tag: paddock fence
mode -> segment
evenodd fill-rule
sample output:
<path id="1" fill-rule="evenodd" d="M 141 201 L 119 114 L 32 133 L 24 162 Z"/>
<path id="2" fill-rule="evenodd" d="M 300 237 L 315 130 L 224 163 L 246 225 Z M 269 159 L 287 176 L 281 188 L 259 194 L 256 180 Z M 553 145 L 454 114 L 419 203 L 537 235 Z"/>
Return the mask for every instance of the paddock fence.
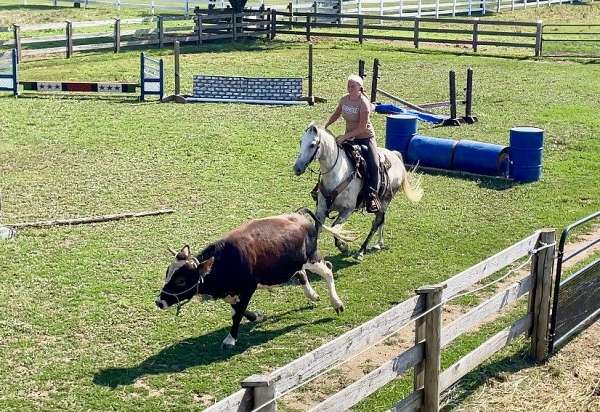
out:
<path id="1" fill-rule="evenodd" d="M 16 48 L 19 62 L 25 57 L 55 54 L 64 54 L 65 58 L 70 58 L 77 52 L 108 50 L 118 53 L 123 47 L 135 47 L 142 48 L 171 46 L 176 41 L 183 43 L 194 43 L 199 45 L 216 40 L 227 41 L 236 41 L 240 39 L 267 37 L 270 33 L 271 15 L 269 10 L 249 10 L 238 13 L 209 10 L 201 10 L 193 18 L 160 16 L 145 18 L 121 19 L 56 23 L 29 25 L 14 24 L 8 31 L 12 31 L 12 39 L 0 41 L 0 48 Z"/>
<path id="2" fill-rule="evenodd" d="M 428 411 L 437 411 L 440 403 L 440 393 L 448 389 L 465 375 L 519 336 L 531 336 L 530 352 L 534 359 L 541 360 L 546 357 L 550 301 L 555 245 L 555 230 L 541 230 L 449 279 L 443 283 L 419 288 L 416 295 L 398 304 L 387 311 L 269 374 L 251 376 L 241 382 L 242 389 L 206 409 L 207 412 L 243 411 L 275 411 L 277 400 L 374 346 L 408 326 L 414 327 L 414 345 L 345 388 L 310 409 L 312 411 L 338 411 L 350 408 L 388 383 L 412 370 L 414 382 L 414 391 L 391 408 L 395 411 L 412 411 L 422 407 Z M 441 350 L 457 338 L 483 324 L 486 320 L 512 306 L 525 295 L 529 295 L 526 314 L 441 372 L 440 363 Z M 442 325 L 442 308 L 450 300 L 479 291 L 510 276 L 511 283 L 449 324 Z M 524 275 L 516 271 L 530 262 L 531 270 Z M 489 284 L 478 285 L 492 278 Z"/>
<path id="3" fill-rule="evenodd" d="M 508 47 L 530 49 L 536 57 L 540 57 L 542 48 L 543 22 L 532 22 L 489 20 L 474 18 L 453 18 L 380 16 L 364 14 L 332 14 L 308 12 L 289 12 L 271 11 L 275 16 L 275 28 L 272 27 L 273 37 L 277 34 L 283 34 L 303 36 L 308 42 L 314 37 L 330 37 L 355 39 L 361 44 L 368 40 L 385 40 L 407 42 L 418 48 L 423 44 L 441 44 L 465 46 L 470 48 L 475 52 L 482 46 Z M 342 23 L 323 22 L 318 19 L 334 19 L 338 17 Z"/>

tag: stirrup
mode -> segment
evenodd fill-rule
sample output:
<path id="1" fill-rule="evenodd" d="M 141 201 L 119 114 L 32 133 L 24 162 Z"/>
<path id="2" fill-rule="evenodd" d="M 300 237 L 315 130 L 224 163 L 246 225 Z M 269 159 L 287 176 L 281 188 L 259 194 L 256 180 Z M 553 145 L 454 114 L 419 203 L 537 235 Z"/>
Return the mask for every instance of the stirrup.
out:
<path id="1" fill-rule="evenodd" d="M 375 213 L 379 212 L 381 208 L 381 204 L 379 200 L 376 195 L 369 195 L 369 196 L 366 203 L 366 209 L 368 213 Z"/>

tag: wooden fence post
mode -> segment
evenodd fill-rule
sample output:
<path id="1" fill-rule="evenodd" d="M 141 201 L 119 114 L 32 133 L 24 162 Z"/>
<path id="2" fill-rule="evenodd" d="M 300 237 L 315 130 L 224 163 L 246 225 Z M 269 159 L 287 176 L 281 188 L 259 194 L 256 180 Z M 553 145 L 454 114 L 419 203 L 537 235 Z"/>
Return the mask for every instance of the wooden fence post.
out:
<path id="1" fill-rule="evenodd" d="M 539 362 L 543 361 L 546 357 L 546 352 L 548 344 L 548 332 L 551 295 L 552 279 L 554 263 L 555 245 L 555 231 L 552 229 L 544 229 L 540 232 L 540 236 L 536 248 L 552 245 L 536 253 L 532 260 L 532 271 L 535 277 L 534 290 L 534 295 L 532 300 L 533 318 L 533 322 L 531 338 L 530 356 Z"/>
<path id="2" fill-rule="evenodd" d="M 180 42 L 175 40 L 174 45 L 174 74 L 175 90 L 174 94 L 177 96 L 180 95 Z"/>
<path id="3" fill-rule="evenodd" d="M 271 11 L 270 20 L 270 38 L 271 40 L 275 39 L 276 35 L 277 16 L 276 12 L 277 13 L 276 9 L 272 9 Z"/>
<path id="4" fill-rule="evenodd" d="M 292 21 L 293 23 L 293 3 L 291 2 L 289 2 L 287 8 L 290 14 L 289 17 L 288 31 L 293 29 Z"/>
<path id="5" fill-rule="evenodd" d="M 120 18 L 115 18 L 114 27 L 114 40 L 113 38 L 114 44 L 114 53 L 119 53 L 120 51 L 120 36 L 121 38 L 120 31 L 121 33 L 120 26 Z"/>
<path id="6" fill-rule="evenodd" d="M 274 400 L 258 410 L 258 412 L 276 412 L 277 408 L 275 398 L 275 382 L 271 381 L 269 377 L 265 375 L 253 375 L 241 381 L 241 386 L 244 388 L 248 388 L 252 390 L 253 410 L 271 400 Z"/>
<path id="7" fill-rule="evenodd" d="M 158 31 L 159 48 L 162 48 L 164 44 L 164 21 L 163 16 L 158 16 L 157 27 L 158 25 Z"/>
<path id="8" fill-rule="evenodd" d="M 360 44 L 362 45 L 364 40 L 364 17 L 361 15 L 359 15 L 358 18 L 358 39 Z"/>
<path id="9" fill-rule="evenodd" d="M 68 20 L 66 22 L 65 32 L 66 36 L 66 58 L 71 58 L 73 53 L 73 33 L 72 22 Z"/>
<path id="10" fill-rule="evenodd" d="M 14 45 L 14 49 L 16 50 L 17 62 L 17 63 L 21 62 L 22 58 L 21 38 L 20 33 L 20 27 L 17 23 L 13 25 Z"/>
<path id="11" fill-rule="evenodd" d="M 472 43 L 473 51 L 477 53 L 478 42 L 479 28 L 478 30 L 479 22 L 479 18 L 475 18 L 474 21 L 473 26 Z"/>
<path id="12" fill-rule="evenodd" d="M 314 105 L 315 101 L 313 94 L 313 45 L 309 43 L 308 60 L 308 102 L 310 106 Z"/>
<path id="13" fill-rule="evenodd" d="M 237 15 L 235 11 L 232 11 L 231 19 L 232 19 L 231 23 L 232 33 L 232 42 L 236 42 L 237 40 Z"/>
<path id="14" fill-rule="evenodd" d="M 337 2 L 338 8 L 338 13 L 340 16 L 338 17 L 337 24 L 342 24 L 343 22 L 343 20 L 341 16 L 343 13 L 343 0 L 338 0 L 338 4 Z"/>
<path id="15" fill-rule="evenodd" d="M 311 17 L 312 16 L 308 15 L 306 17 L 306 37 L 307 41 L 310 41 L 311 39 L 311 34 L 310 36 L 311 28 Z"/>
<path id="16" fill-rule="evenodd" d="M 542 57 L 542 53 L 543 31 L 543 24 L 541 20 L 536 21 L 536 34 L 535 53 L 535 57 L 541 58 Z"/>
<path id="17" fill-rule="evenodd" d="M 429 412 L 439 412 L 439 381 L 440 365 L 441 343 L 442 309 L 441 305 L 442 299 L 442 292 L 446 285 L 437 285 L 423 286 L 416 290 L 416 294 L 421 294 L 426 296 L 426 310 L 436 307 L 424 317 L 426 326 L 425 337 L 424 375 L 423 379 L 424 381 L 423 410 Z"/>
<path id="18" fill-rule="evenodd" d="M 414 23 L 414 40 L 413 40 L 415 48 L 418 48 L 419 46 L 419 30 L 420 22 L 418 18 L 415 18 Z"/>
<path id="19" fill-rule="evenodd" d="M 197 28 L 196 26 L 197 32 L 197 46 L 200 47 L 203 43 L 203 16 L 198 13 L 197 15 L 196 13 L 197 19 Z"/>

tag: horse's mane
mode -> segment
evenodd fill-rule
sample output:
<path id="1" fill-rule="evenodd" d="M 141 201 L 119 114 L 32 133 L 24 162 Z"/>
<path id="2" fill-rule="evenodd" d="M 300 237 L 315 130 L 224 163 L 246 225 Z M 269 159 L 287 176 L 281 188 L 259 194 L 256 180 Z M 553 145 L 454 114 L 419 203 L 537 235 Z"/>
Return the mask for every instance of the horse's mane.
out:
<path id="1" fill-rule="evenodd" d="M 332 137 L 335 141 L 335 135 L 327 129 L 326 128 L 322 126 L 322 124 L 312 121 L 309 126 L 310 127 L 315 127 L 316 131 L 317 131 L 317 135 L 320 135 L 321 133 L 325 133 Z"/>

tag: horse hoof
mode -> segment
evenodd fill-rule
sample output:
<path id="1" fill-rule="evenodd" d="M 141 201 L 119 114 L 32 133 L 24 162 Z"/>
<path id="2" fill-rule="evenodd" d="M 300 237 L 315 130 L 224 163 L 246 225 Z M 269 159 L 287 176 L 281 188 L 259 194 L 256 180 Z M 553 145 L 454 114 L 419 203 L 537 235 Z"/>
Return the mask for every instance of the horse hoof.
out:
<path id="1" fill-rule="evenodd" d="M 359 261 L 360 262 L 362 262 L 364 258 L 364 253 L 362 252 L 360 252 L 355 255 L 355 259 Z"/>
<path id="2" fill-rule="evenodd" d="M 266 318 L 265 314 L 260 312 L 255 312 L 256 318 L 252 323 L 258 323 L 264 321 Z"/>
<path id="3" fill-rule="evenodd" d="M 367 250 L 370 251 L 379 251 L 383 248 L 379 245 L 378 244 L 370 246 Z"/>
<path id="4" fill-rule="evenodd" d="M 233 349 L 235 346 L 235 344 L 232 344 L 223 342 L 221 346 L 221 349 L 224 350 L 224 351 Z"/>

